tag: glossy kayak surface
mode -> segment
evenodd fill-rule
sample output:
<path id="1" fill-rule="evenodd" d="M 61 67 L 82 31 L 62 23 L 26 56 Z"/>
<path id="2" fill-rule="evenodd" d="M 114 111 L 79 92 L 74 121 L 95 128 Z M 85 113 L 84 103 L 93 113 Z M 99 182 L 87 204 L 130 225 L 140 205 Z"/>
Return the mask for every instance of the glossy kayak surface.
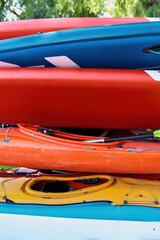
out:
<path id="1" fill-rule="evenodd" d="M 50 206 L 27 204 L 16 204 L 0 203 L 1 236 L 3 240 L 9 238 L 13 240 L 21 240 L 23 234 L 23 239 L 26 240 L 30 239 L 37 240 L 37 238 L 41 240 L 45 239 L 49 240 L 53 240 L 53 230 L 54 232 L 54 239 L 60 240 L 64 238 L 64 231 L 66 240 L 74 240 L 76 234 L 76 239 L 79 240 L 94 239 L 96 238 L 100 240 L 108 239 L 119 240 L 142 240 L 158 239 L 160 234 L 159 227 L 160 217 L 159 208 L 138 206 L 114 206 L 106 202 L 99 202 L 95 203 L 78 204 L 59 206 Z"/>
<path id="2" fill-rule="evenodd" d="M 153 142 L 152 139 L 148 141 L 132 141 L 130 140 L 117 142 L 99 143 L 91 143 L 52 136 L 47 135 L 38 131 L 38 127 L 22 125 L 17 128 L 12 127 L 0 130 L 0 139 L 2 140 L 0 143 L 0 165 L 14 165 L 33 168 L 44 169 L 64 170 L 69 171 L 97 172 L 112 173 L 142 173 L 146 174 L 153 173 L 160 173 L 159 163 L 160 164 L 160 142 Z"/>
<path id="3" fill-rule="evenodd" d="M 136 205 L 141 206 L 160 207 L 160 198 L 159 194 L 160 188 L 160 181 L 153 181 L 138 179 L 117 177 L 113 177 L 108 175 L 91 175 L 89 176 L 76 176 L 72 177 L 50 176 L 41 177 L 33 178 L 5 178 L 1 179 L 2 184 L 0 185 L 0 189 L 1 193 L 4 193 L 3 187 L 8 195 L 0 197 L 0 201 L 3 202 L 10 201 L 14 203 L 32 204 L 55 205 L 61 205 L 82 203 L 93 202 L 109 202 L 115 205 Z"/>
<path id="4" fill-rule="evenodd" d="M 42 69 L 40 68 L 4 68 L 0 70 L 0 87 L 1 91 L 0 98 L 1 105 L 0 110 L 0 122 L 14 124 L 20 123 L 37 124 L 43 126 L 87 128 L 123 128 L 127 129 L 140 128 L 159 128 L 160 110 L 160 100 L 159 96 L 160 88 L 160 74 L 156 71 L 128 70 L 87 69 L 73 69 L 51 68 Z"/>
<path id="5" fill-rule="evenodd" d="M 159 20 L 158 18 L 108 18 L 104 18 L 93 17 L 89 18 L 60 18 L 40 19 L 22 20 L 7 22 L 0 22 L 0 39 L 4 39 L 23 36 L 28 35 L 35 34 L 41 32 L 46 32 L 62 30 L 76 28 L 88 27 L 95 26 L 106 25 L 119 24 L 128 23 L 141 22 L 145 22 Z"/>
<path id="6" fill-rule="evenodd" d="M 27 67 L 31 66 L 44 67 L 63 67 L 86 68 L 100 68 L 123 69 L 160 69 L 159 61 L 160 61 L 159 49 L 160 35 L 160 22 L 146 22 L 142 23 L 123 24 L 115 25 L 72 29 L 47 33 L 43 33 L 22 37 L 4 40 L 0 41 L 0 66 L 14 66 Z"/>

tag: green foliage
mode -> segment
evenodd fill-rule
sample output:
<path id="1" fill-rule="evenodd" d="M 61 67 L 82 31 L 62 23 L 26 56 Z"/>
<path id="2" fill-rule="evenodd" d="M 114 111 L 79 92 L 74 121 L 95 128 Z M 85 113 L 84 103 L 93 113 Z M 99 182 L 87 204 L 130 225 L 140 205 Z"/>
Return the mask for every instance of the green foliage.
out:
<path id="1" fill-rule="evenodd" d="M 140 0 L 142 1 L 136 0 L 115 0 L 115 7 L 116 8 L 112 9 L 112 15 L 116 17 L 159 17 L 160 15 L 160 10 L 159 12 L 160 6 L 160 0 Z"/>
<path id="2" fill-rule="evenodd" d="M 136 4 L 135 13 L 137 16 L 141 16 L 156 17 L 160 17 L 160 0 L 151 0 L 145 1 L 147 0 L 141 0 L 140 2 Z"/>
<path id="3" fill-rule="evenodd" d="M 134 10 L 138 0 L 116 0 L 115 3 L 115 8 L 113 12 L 113 14 L 117 17 L 133 17 L 134 15 Z"/>
<path id="4" fill-rule="evenodd" d="M 58 11 L 58 16 L 63 17 L 95 17 L 103 14 L 105 9 L 105 1 L 101 0 L 80 0 L 58 0 L 56 6 L 56 7 Z"/>
<path id="5" fill-rule="evenodd" d="M 27 19 L 42 18 L 57 17 L 56 8 L 57 0 L 21 0 L 19 2 L 21 9 L 23 9 L 22 13 L 19 17 L 19 19 Z"/>
<path id="6" fill-rule="evenodd" d="M 113 17 L 160 17 L 160 0 L 99 0 L 0 0 L 0 21 L 15 19 L 26 19 L 43 18 L 66 17 L 87 17 L 106 16 L 106 13 L 108 13 Z"/>
<path id="7" fill-rule="evenodd" d="M 20 3 L 21 8 L 25 8 L 19 18 L 21 19 L 38 18 L 60 17 L 88 17 L 102 15 L 104 12 L 105 5 L 105 1 L 101 0 L 21 0 Z"/>
<path id="8" fill-rule="evenodd" d="M 5 1 L 3 1 L 1 0 L 0 3 L 0 21 L 2 21 L 5 17 L 5 3 L 6 5 Z"/>
<path id="9" fill-rule="evenodd" d="M 12 7 L 14 5 L 14 1 L 12 0 L 0 0 L 0 21 L 7 20 L 7 14 L 8 12 Z"/>

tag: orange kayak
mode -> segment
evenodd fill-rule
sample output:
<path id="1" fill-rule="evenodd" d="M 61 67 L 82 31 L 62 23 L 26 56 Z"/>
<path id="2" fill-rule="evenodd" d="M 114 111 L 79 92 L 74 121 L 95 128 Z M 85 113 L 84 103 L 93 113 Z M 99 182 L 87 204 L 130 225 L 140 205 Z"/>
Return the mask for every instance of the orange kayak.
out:
<path id="1" fill-rule="evenodd" d="M 46 32 L 62 30 L 70 29 L 75 28 L 89 27 L 96 26 L 106 25 L 119 24 L 128 23 L 145 22 L 152 21 L 152 18 L 102 18 L 93 17 L 89 18 L 59 18 L 41 19 L 21 20 L 17 21 L 5 22 L 0 22 L 0 39 L 4 39 L 22 36 L 34 34 L 36 34 L 40 32 Z"/>
<path id="2" fill-rule="evenodd" d="M 42 169 L 49 169 L 73 171 L 94 172 L 117 173 L 139 173 L 143 174 L 156 173 L 160 173 L 160 142 L 146 141 L 145 140 L 139 141 L 126 140 L 126 141 L 102 143 L 90 143 L 78 140 L 74 140 L 67 138 L 52 136 L 39 132 L 39 127 L 26 125 L 23 124 L 18 127 L 13 127 L 2 129 L 0 131 L 0 165 L 8 165 Z M 89 136 L 84 139 L 92 139 Z"/>
<path id="3" fill-rule="evenodd" d="M 2 68 L 0 71 L 0 87 L 1 91 L 0 98 L 1 105 L 0 110 L 0 122 L 11 124 L 24 123 L 45 126 L 76 128 L 108 128 L 113 129 L 120 128 L 124 129 L 143 128 L 159 128 L 160 110 L 160 73 L 157 71 L 101 69 L 47 68 Z"/>

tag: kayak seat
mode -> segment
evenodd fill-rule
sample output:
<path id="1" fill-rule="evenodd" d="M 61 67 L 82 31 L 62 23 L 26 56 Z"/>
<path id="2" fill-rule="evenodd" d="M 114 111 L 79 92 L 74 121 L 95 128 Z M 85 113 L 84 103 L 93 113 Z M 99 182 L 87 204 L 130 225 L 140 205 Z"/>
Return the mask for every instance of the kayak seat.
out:
<path id="1" fill-rule="evenodd" d="M 66 182 L 62 181 L 54 181 L 45 183 L 44 184 L 41 189 L 42 192 L 67 192 L 69 191 L 69 187 Z"/>

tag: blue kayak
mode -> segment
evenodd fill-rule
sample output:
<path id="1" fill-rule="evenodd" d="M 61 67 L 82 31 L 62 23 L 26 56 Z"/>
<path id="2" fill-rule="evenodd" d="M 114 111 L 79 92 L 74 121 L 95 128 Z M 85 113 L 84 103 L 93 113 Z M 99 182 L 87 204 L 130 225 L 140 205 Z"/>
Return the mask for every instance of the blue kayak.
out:
<path id="1" fill-rule="evenodd" d="M 93 239 L 102 240 L 106 239 L 119 240 L 144 240 L 159 239 L 160 233 L 160 208 L 137 206 L 114 206 L 106 202 L 97 202 L 95 203 L 87 203 L 58 206 L 51 206 L 27 204 L 0 203 L 1 239 L 24 240 L 32 239 L 33 240 L 50 240 L 54 239 L 59 240 L 65 239 L 66 240 L 80 240 Z"/>
<path id="2" fill-rule="evenodd" d="M 33 35 L 5 40 L 0 40 L 0 67 L 13 67 L 17 66 L 24 67 L 34 66 L 41 67 L 64 67 L 87 68 L 100 68 L 123 69 L 160 69 L 160 22 L 146 22 L 142 23 L 135 23 L 105 26 L 92 27 L 66 30 L 46 33 L 41 33 Z"/>

